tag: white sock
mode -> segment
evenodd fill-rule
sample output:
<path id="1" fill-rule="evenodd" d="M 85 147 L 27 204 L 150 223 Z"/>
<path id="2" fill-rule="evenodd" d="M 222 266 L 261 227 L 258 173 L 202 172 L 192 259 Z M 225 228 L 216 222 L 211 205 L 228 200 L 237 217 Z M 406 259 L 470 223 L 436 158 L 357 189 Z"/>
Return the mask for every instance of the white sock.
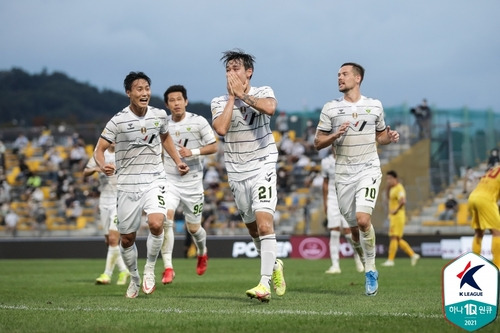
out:
<path id="1" fill-rule="evenodd" d="M 175 238 L 173 228 L 173 220 L 169 220 L 167 219 L 164 223 L 164 238 L 163 243 L 161 249 L 161 253 L 164 265 L 164 268 L 173 268 L 172 260 L 172 256 Z"/>
<path id="2" fill-rule="evenodd" d="M 364 261 L 362 261 L 358 250 L 356 250 L 356 245 L 362 254 L 362 251 L 361 246 L 359 242 L 355 244 L 353 240 L 352 239 L 352 234 L 350 233 L 348 234 L 346 234 L 345 237 L 346 239 L 353 248 L 354 250 L 354 252 L 353 256 L 356 263 L 358 262 L 362 263 Z"/>
<path id="3" fill-rule="evenodd" d="M 259 237 L 255 238 L 252 238 L 253 241 L 257 252 L 260 257 L 261 251 L 261 241 Z"/>
<path id="4" fill-rule="evenodd" d="M 276 238 L 275 234 L 271 234 L 260 237 L 261 251 L 261 278 L 260 283 L 264 285 L 270 289 L 270 281 L 276 259 L 276 246 L 277 248 Z"/>
<path id="5" fill-rule="evenodd" d="M 330 239 L 329 243 L 331 262 L 332 262 L 332 266 L 337 267 L 339 267 L 339 257 L 340 237 L 340 231 L 336 230 L 331 230 L 330 233 Z"/>
<path id="6" fill-rule="evenodd" d="M 114 257 L 113 259 L 113 254 L 112 250 L 110 246 L 108 246 L 107 254 L 106 258 L 105 269 L 104 273 L 110 277 L 112 276 L 114 268 L 115 262 Z"/>
<path id="7" fill-rule="evenodd" d="M 120 244 L 120 250 L 123 260 L 129 271 L 131 275 L 131 278 L 138 283 L 140 280 L 140 278 L 137 267 L 137 261 L 138 253 L 137 248 L 135 242 L 133 245 L 127 248 L 123 248 Z"/>
<path id="8" fill-rule="evenodd" d="M 373 225 L 369 225 L 371 226 L 367 232 L 359 231 L 360 235 L 360 240 L 361 246 L 365 255 L 365 270 L 368 271 L 376 270 L 375 265 L 376 250 L 375 245 L 375 234 L 374 230 Z"/>
<path id="9" fill-rule="evenodd" d="M 154 269 L 154 267 L 156 263 L 157 258 L 162 246 L 164 237 L 164 232 L 162 231 L 161 235 L 156 236 L 151 233 L 149 233 L 146 244 L 147 246 L 147 254 L 146 267 L 148 267 L 148 269 Z"/>
<path id="10" fill-rule="evenodd" d="M 118 260 L 121 259 L 120 249 L 119 249 L 118 245 L 114 246 L 108 246 L 107 258 L 106 263 L 106 268 L 105 273 L 109 276 L 111 277 L 113 273 L 116 264 L 119 264 L 119 261 L 121 261 L 122 267 L 126 269 L 125 264 L 124 266 L 123 260 Z M 119 270 L 122 271 L 122 269 Z"/>
<path id="11" fill-rule="evenodd" d="M 200 226 L 200 227 L 196 232 L 192 234 L 188 231 L 191 235 L 197 249 L 197 255 L 200 256 L 204 255 L 206 252 L 206 232 L 204 228 Z"/>
<path id="12" fill-rule="evenodd" d="M 127 267 L 124 262 L 120 251 L 119 246 L 116 246 L 116 255 L 115 253 L 116 266 L 117 266 L 119 271 L 121 272 L 128 271 Z"/>

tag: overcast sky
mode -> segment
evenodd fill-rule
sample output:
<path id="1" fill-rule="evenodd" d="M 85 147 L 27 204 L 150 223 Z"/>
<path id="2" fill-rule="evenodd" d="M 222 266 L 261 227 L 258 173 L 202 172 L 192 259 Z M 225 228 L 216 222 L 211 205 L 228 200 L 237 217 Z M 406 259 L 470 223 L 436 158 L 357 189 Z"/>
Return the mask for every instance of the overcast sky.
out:
<path id="1" fill-rule="evenodd" d="M 280 110 L 293 111 L 321 108 L 324 103 L 339 96 L 336 80 L 338 69 L 343 62 L 352 61 L 362 64 L 367 69 L 362 87 L 363 95 L 380 99 L 385 107 L 418 104 L 425 96 L 431 105 L 440 108 L 453 108 L 467 106 L 472 109 L 492 108 L 500 112 L 495 96 L 500 95 L 500 0 L 430 0 L 408 1 L 397 0 L 379 1 L 260 0 L 248 1 L 222 0 L 134 0 L 87 0 L 79 1 L 57 0 L 31 0 L 0 1 L 0 71 L 17 67 L 34 74 L 46 69 L 50 73 L 57 71 L 98 88 L 123 92 L 123 79 L 129 71 L 143 71 L 151 77 L 153 94 L 160 97 L 170 84 L 186 85 L 190 101 L 210 103 L 212 98 L 226 93 L 225 71 L 220 59 L 223 51 L 239 47 L 256 57 L 253 86 L 269 85 L 274 89 Z"/>

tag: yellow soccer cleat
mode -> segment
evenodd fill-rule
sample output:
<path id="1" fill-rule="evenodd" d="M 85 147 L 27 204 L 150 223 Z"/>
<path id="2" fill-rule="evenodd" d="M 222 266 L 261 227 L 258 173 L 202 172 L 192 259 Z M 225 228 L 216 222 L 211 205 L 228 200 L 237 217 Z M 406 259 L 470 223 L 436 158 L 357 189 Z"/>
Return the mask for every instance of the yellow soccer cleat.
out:
<path id="1" fill-rule="evenodd" d="M 259 283 L 256 287 L 253 288 L 246 291 L 246 295 L 251 298 L 256 298 L 262 302 L 269 302 L 269 301 L 271 297 L 270 289 Z"/>
<path id="2" fill-rule="evenodd" d="M 274 270 L 273 271 L 272 276 L 273 286 L 277 296 L 282 296 L 285 294 L 286 290 L 286 284 L 284 276 L 284 265 L 281 259 L 276 259 L 276 263 L 278 267 Z"/>
<path id="3" fill-rule="evenodd" d="M 102 285 L 109 284 L 111 280 L 111 279 L 107 274 L 103 273 L 95 280 L 95 284 Z"/>
<path id="4" fill-rule="evenodd" d="M 130 275 L 131 274 L 127 270 L 119 273 L 118 279 L 116 283 L 118 285 L 125 285 L 127 282 L 128 278 Z"/>

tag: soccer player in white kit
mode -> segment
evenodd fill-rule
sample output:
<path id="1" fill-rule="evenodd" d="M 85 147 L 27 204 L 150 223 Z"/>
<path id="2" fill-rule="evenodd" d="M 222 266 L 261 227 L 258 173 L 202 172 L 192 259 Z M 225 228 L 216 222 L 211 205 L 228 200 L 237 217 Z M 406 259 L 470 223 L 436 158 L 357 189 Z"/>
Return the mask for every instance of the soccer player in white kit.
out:
<path id="1" fill-rule="evenodd" d="M 96 279 L 96 284 L 109 284 L 116 264 L 120 272 L 116 284 L 121 285 L 126 284 L 129 274 L 128 270 L 121 256 L 119 245 L 119 241 L 120 235 L 117 228 L 117 212 L 116 208 L 117 196 L 117 175 L 107 176 L 98 168 L 94 158 L 90 158 L 83 172 L 84 177 L 90 176 L 97 172 L 99 181 L 99 206 L 100 218 L 105 238 L 105 242 L 108 247 L 104 272 Z M 115 164 L 115 146 L 113 143 L 104 153 L 106 164 Z"/>
<path id="2" fill-rule="evenodd" d="M 174 161 L 166 154 L 164 162 L 168 183 L 168 188 L 166 196 L 167 218 L 164 224 L 164 240 L 161 252 L 164 264 L 164 271 L 162 279 L 163 284 L 171 284 L 175 276 L 172 261 L 172 255 L 174 244 L 173 220 L 176 208 L 180 205 L 184 214 L 187 231 L 191 236 L 197 249 L 197 275 L 203 275 L 206 271 L 208 258 L 206 244 L 206 230 L 201 226 L 204 201 L 203 174 L 203 156 L 215 153 L 217 149 L 217 144 L 213 129 L 204 117 L 185 111 L 188 104 L 187 91 L 183 85 L 172 85 L 164 92 L 164 103 L 171 113 L 168 117 L 170 133 L 175 145 L 182 159 L 189 166 L 189 172 L 183 176 L 180 175 Z"/>
<path id="3" fill-rule="evenodd" d="M 189 168 L 181 159 L 169 134 L 166 111 L 149 106 L 151 94 L 150 86 L 151 80 L 147 75 L 141 72 L 129 72 L 124 81 L 125 91 L 130 100 L 130 105 L 112 117 L 101 134 L 94 152 L 94 156 L 97 166 L 108 176 L 117 174 L 117 186 L 118 190 L 117 205 L 118 230 L 121 235 L 121 241 L 120 248 L 123 259 L 131 275 L 131 279 L 126 294 L 126 298 L 134 298 L 138 296 L 141 285 L 141 280 L 137 266 L 137 258 L 138 254 L 135 242 L 136 234 L 140 227 L 142 212 L 146 213 L 150 233 L 147 240 L 147 257 L 143 278 L 142 289 L 145 294 L 151 294 L 155 289 L 154 267 L 163 242 L 163 224 L 166 213 L 165 195 L 167 186 L 166 175 L 162 159 L 163 147 L 174 160 L 181 175 L 189 172 Z M 115 156 L 116 160 L 116 165 L 105 162 L 104 153 L 112 143 L 116 144 Z"/>
<path id="4" fill-rule="evenodd" d="M 376 201 L 382 176 L 376 143 L 384 145 L 399 141 L 399 132 L 391 130 L 385 123 L 383 108 L 380 101 L 361 95 L 360 86 L 364 77 L 364 68 L 358 64 L 350 62 L 342 65 L 338 72 L 338 83 L 339 91 L 343 93 L 343 97 L 326 103 L 322 109 L 314 143 L 317 150 L 333 145 L 336 159 L 335 183 L 337 190 L 340 211 L 347 221 L 352 231 L 352 239 L 362 258 L 365 265 L 365 293 L 369 296 L 375 296 L 378 291 L 378 272 L 375 265 L 376 250 L 375 232 L 371 222 L 371 217 Z"/>
<path id="5" fill-rule="evenodd" d="M 283 273 L 283 264 L 281 260 L 276 258 L 276 237 L 273 224 L 273 216 L 276 208 L 277 200 L 276 165 L 278 157 L 278 152 L 270 126 L 271 116 L 275 113 L 277 105 L 273 90 L 269 86 L 257 87 L 252 87 L 250 82 L 254 69 L 254 57 L 239 50 L 225 51 L 221 60 L 225 63 L 227 86 L 227 94 L 213 99 L 211 103 L 212 116 L 213 120 L 212 125 L 216 133 L 224 137 L 224 158 L 230 187 L 235 198 L 235 203 L 261 258 L 261 278 L 259 284 L 255 287 L 246 291 L 247 296 L 267 303 L 271 298 L 270 287 L 272 278 L 274 290 L 278 296 L 284 295 L 286 288 Z"/>
<path id="6" fill-rule="evenodd" d="M 321 164 L 321 174 L 323 178 L 323 184 L 322 188 L 323 196 L 324 209 L 327 216 L 327 227 L 330 233 L 329 247 L 332 266 L 324 273 L 331 274 L 340 274 L 341 272 L 339 261 L 340 243 L 340 238 L 341 230 L 346 239 L 353 247 L 357 245 L 352 242 L 352 236 L 351 231 L 347 222 L 340 212 L 338 202 L 335 185 L 335 158 L 333 153 L 322 159 Z M 362 272 L 364 271 L 364 267 L 360 258 L 358 251 L 354 250 L 354 258 L 357 271 Z"/>

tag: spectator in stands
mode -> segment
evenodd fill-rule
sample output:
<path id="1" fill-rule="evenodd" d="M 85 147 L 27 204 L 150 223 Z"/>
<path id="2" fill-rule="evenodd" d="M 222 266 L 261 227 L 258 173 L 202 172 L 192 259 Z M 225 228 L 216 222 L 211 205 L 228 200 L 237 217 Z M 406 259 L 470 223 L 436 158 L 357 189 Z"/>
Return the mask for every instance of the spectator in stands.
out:
<path id="1" fill-rule="evenodd" d="M 32 172 L 30 172 L 27 179 L 26 184 L 28 192 L 31 193 L 37 188 L 39 188 L 42 184 L 43 181 L 41 177 L 38 173 Z"/>
<path id="2" fill-rule="evenodd" d="M 17 233 L 17 226 L 19 221 L 19 217 L 17 213 L 12 209 L 9 209 L 5 217 L 6 232 L 8 233 L 11 232 L 13 237 L 16 237 Z"/>
<path id="3" fill-rule="evenodd" d="M 314 152 L 314 140 L 316 131 L 316 127 L 311 119 L 306 121 L 306 126 L 303 133 L 303 144 L 305 148 L 305 153 L 309 155 L 313 152 Z"/>
<path id="4" fill-rule="evenodd" d="M 67 223 L 75 225 L 78 218 L 78 217 L 82 216 L 83 212 L 83 208 L 79 200 L 74 200 L 69 203 L 69 205 L 66 211 L 66 216 L 68 219 Z"/>
<path id="5" fill-rule="evenodd" d="M 84 165 L 87 161 L 88 157 L 86 152 L 84 146 L 83 140 L 78 140 L 73 146 L 70 151 L 69 160 L 70 171 L 76 171 L 83 170 L 84 166 Z"/>
<path id="6" fill-rule="evenodd" d="M 292 149 L 294 144 L 294 139 L 293 141 L 289 134 L 290 133 L 285 133 L 282 137 L 278 147 L 280 156 L 285 156 L 285 157 L 291 154 L 292 153 Z"/>
<path id="7" fill-rule="evenodd" d="M 1 172 L 4 173 L 6 172 L 5 167 L 6 167 L 5 162 L 5 157 L 6 147 L 3 142 L 3 141 L 0 140 L 0 164 Z"/>
<path id="8" fill-rule="evenodd" d="M 430 108 L 427 103 L 427 99 L 423 99 L 422 103 L 416 107 L 411 109 L 410 111 L 415 117 L 417 125 L 419 128 L 419 138 L 422 139 L 431 137 L 431 125 L 432 113 Z"/>
<path id="9" fill-rule="evenodd" d="M 64 161 L 60 154 L 58 150 L 53 147 L 51 147 L 44 155 L 44 159 L 46 163 L 46 167 L 48 174 L 48 180 L 56 182 L 57 180 L 57 175 L 58 171 L 62 169 L 62 164 Z"/>
<path id="10" fill-rule="evenodd" d="M 289 192 L 290 190 L 290 183 L 291 181 L 290 176 L 288 171 L 289 169 L 282 163 L 280 163 L 277 172 L 277 178 L 278 192 Z"/>
<path id="11" fill-rule="evenodd" d="M 25 133 L 19 133 L 18 137 L 16 139 L 13 144 L 13 150 L 12 150 L 14 154 L 22 154 L 27 145 L 28 145 L 29 141 L 25 135 L 23 134 Z"/>
<path id="12" fill-rule="evenodd" d="M 0 225 L 5 225 L 5 217 L 8 213 L 10 209 L 10 202 L 5 202 L 1 204 L 0 205 Z"/>
<path id="13" fill-rule="evenodd" d="M 43 234 L 46 230 L 46 212 L 44 207 L 39 203 L 38 203 L 35 208 L 34 213 L 33 211 L 33 216 L 36 223 L 36 230 L 38 231 L 38 235 L 39 237 L 43 235 Z"/>
<path id="14" fill-rule="evenodd" d="M 445 202 L 445 207 L 443 211 L 440 215 L 440 220 L 454 220 L 457 212 L 458 210 L 458 203 L 456 199 L 454 197 L 452 193 L 449 193 Z"/>
<path id="15" fill-rule="evenodd" d="M 51 130 L 45 126 L 44 127 L 38 139 L 37 143 L 39 147 L 41 147 L 44 154 L 54 145 L 54 139 L 51 133 Z"/>
<path id="16" fill-rule="evenodd" d="M 216 167 L 212 165 L 208 167 L 206 172 L 204 176 L 204 188 L 208 188 L 215 184 L 219 184 L 221 181 L 219 173 L 216 168 Z"/>
<path id="17" fill-rule="evenodd" d="M 479 177 L 471 166 L 468 166 L 465 172 L 463 183 L 464 187 L 463 188 L 463 194 L 467 197 L 474 188 L 475 188 L 480 177 Z"/>
<path id="18" fill-rule="evenodd" d="M 19 181 L 24 181 L 28 178 L 31 171 L 26 162 L 25 157 L 24 155 L 20 154 L 18 156 L 18 164 L 20 171 L 20 172 L 16 178 Z"/>
<path id="19" fill-rule="evenodd" d="M 491 150 L 490 155 L 488 159 L 487 166 L 488 169 L 495 167 L 500 161 L 499 152 L 497 148 L 495 148 Z"/>
<path id="20" fill-rule="evenodd" d="M 287 112 L 281 111 L 275 120 L 275 126 L 276 130 L 280 133 L 282 137 L 287 133 L 289 129 L 288 122 L 288 117 L 286 113 Z"/>
<path id="21" fill-rule="evenodd" d="M 0 205 L 4 203 L 7 203 L 11 201 L 11 195 L 10 193 L 11 187 L 5 178 L 5 176 L 1 176 L 0 179 Z"/>

